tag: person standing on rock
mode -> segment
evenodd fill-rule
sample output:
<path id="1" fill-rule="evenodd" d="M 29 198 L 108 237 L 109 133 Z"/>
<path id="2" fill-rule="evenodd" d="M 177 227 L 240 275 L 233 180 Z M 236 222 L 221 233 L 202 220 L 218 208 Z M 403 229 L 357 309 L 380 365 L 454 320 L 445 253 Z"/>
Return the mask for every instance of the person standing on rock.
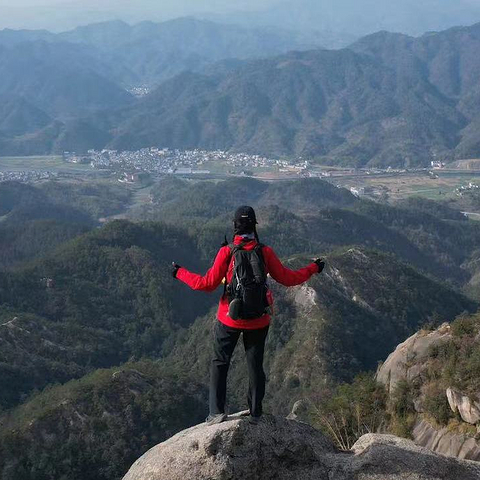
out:
<path id="1" fill-rule="evenodd" d="M 214 357 L 211 364 L 209 399 L 210 414 L 205 421 L 210 425 L 222 422 L 228 418 L 225 412 L 227 379 L 228 370 L 233 353 L 240 336 L 242 334 L 247 361 L 249 377 L 248 402 L 251 423 L 257 424 L 262 414 L 262 403 L 265 392 L 265 374 L 263 368 L 264 349 L 269 328 L 272 303 L 272 296 L 267 284 L 267 275 L 286 287 L 299 285 L 305 282 L 313 275 L 321 272 L 326 264 L 322 259 L 318 259 L 309 265 L 298 270 L 290 270 L 283 265 L 271 247 L 261 244 L 256 229 L 257 222 L 254 208 L 247 206 L 237 208 L 234 217 L 234 235 L 232 244 L 223 243 L 212 266 L 204 276 L 192 272 L 172 262 L 172 275 L 193 289 L 209 292 L 216 290 L 224 279 L 224 291 L 220 300 L 214 330 Z"/>

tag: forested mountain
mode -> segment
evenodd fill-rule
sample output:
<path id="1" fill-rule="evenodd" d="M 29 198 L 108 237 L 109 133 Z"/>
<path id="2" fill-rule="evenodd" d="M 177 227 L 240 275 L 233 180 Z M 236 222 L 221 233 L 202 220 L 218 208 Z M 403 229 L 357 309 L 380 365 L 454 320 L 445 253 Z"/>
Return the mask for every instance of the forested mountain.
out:
<path id="1" fill-rule="evenodd" d="M 0 109 L 0 155 L 20 155 L 43 154 L 68 150 L 83 151 L 104 146 L 110 139 L 109 133 L 80 119 L 93 110 L 117 109 L 133 101 L 132 95 L 126 91 L 134 87 L 150 88 L 185 70 L 199 71 L 220 60 L 234 58 L 242 59 L 274 55 L 294 49 L 306 49 L 320 46 L 315 37 L 311 40 L 293 32 L 270 29 L 251 29 L 186 18 L 163 23 L 144 22 L 131 26 L 123 22 L 108 22 L 81 27 L 69 32 L 55 34 L 45 31 L 22 31 L 6 30 L 0 31 L 0 96 L 3 100 Z"/>
<path id="2" fill-rule="evenodd" d="M 60 244 L 92 229 L 101 217 L 118 213 L 124 209 L 129 200 L 130 194 L 119 187 L 102 185 L 87 185 L 52 182 L 44 183 L 37 187 L 13 182 L 0 183 L 0 268 L 10 268 L 48 253 Z"/>
<path id="3" fill-rule="evenodd" d="M 118 107 L 129 102 L 132 96 L 116 84 L 114 78 L 109 78 L 108 66 L 101 63 L 83 46 L 60 42 L 39 41 L 23 42 L 7 47 L 0 44 L 0 95 L 20 96 L 36 107 L 60 118 L 73 115 L 81 115 L 91 110 Z"/>
<path id="4" fill-rule="evenodd" d="M 173 257 L 200 270 L 199 255 L 192 240 L 180 231 L 157 224 L 138 225 L 117 222 L 62 246 L 53 254 L 31 266 L 11 272 L 0 272 L 0 302 L 2 306 L 3 340 L 9 348 L 2 349 L 1 392 L 7 407 L 14 404 L 34 387 L 41 388 L 54 381 L 64 381 L 96 368 L 115 365 L 134 356 L 157 356 L 168 350 L 174 334 L 179 327 L 188 325 L 212 304 L 212 298 L 189 292 L 181 292 L 166 267 Z M 58 353 L 62 352 L 63 361 L 58 360 Z M 25 335 L 24 331 L 32 331 L 33 335 Z M 74 331 L 80 332 L 71 336 Z"/>
<path id="5" fill-rule="evenodd" d="M 50 389 L 0 418 L 0 460 L 5 478 L 9 480 L 24 471 L 36 471 L 56 478 L 62 474 L 80 479 L 107 478 L 105 471 L 120 479 L 131 461 L 130 455 L 141 454 L 157 441 L 185 426 L 202 420 L 202 405 L 210 360 L 210 347 L 213 316 L 212 312 L 194 322 L 191 328 L 177 337 L 172 353 L 156 364 L 130 365 L 105 371 L 98 371 L 78 381 Z M 357 372 L 374 367 L 398 341 L 413 332 L 426 320 L 436 324 L 440 318 L 449 319 L 466 309 L 474 309 L 476 305 L 460 295 L 428 279 L 389 256 L 353 249 L 328 256 L 329 266 L 324 276 L 315 277 L 308 285 L 287 291 L 282 287 L 275 288 L 277 314 L 269 336 L 266 363 L 269 381 L 267 405 L 271 412 L 286 414 L 298 399 L 317 401 L 319 396 L 334 379 L 351 379 Z M 229 404 L 231 411 L 243 407 L 247 385 L 242 352 L 239 348 L 231 364 Z M 121 352 L 122 340 L 117 333 L 113 344 L 105 334 L 96 336 L 95 348 L 90 355 L 91 365 L 98 359 L 112 360 L 101 347 L 109 344 L 112 352 Z M 19 345 L 27 335 L 25 330 L 40 327 L 18 319 L 8 325 L 7 346 L 13 337 Z M 44 350 L 69 346 L 52 339 L 51 335 L 43 340 Z M 82 343 L 88 341 L 87 330 L 83 329 L 74 351 L 80 354 Z M 85 472 L 81 466 L 86 451 L 94 461 Z M 306 262 L 305 258 L 293 258 L 286 263 L 292 267 Z M 29 365 L 29 377 L 37 371 L 34 365 Z M 185 302 L 186 286 L 179 285 Z M 48 436 L 48 441 L 38 442 L 41 435 Z M 63 366 L 58 371 L 74 373 Z M 102 434 L 89 435 L 93 428 Z M 395 284 L 389 282 L 393 274 L 396 279 Z"/>
<path id="6" fill-rule="evenodd" d="M 275 156 L 302 156 L 330 164 L 384 166 L 408 166 L 427 165 L 433 159 L 451 160 L 479 155 L 478 73 L 480 64 L 475 53 L 480 42 L 480 26 L 457 28 L 416 38 L 384 32 L 363 38 L 347 49 L 334 51 L 320 50 L 293 52 L 264 59 L 222 62 L 212 67 L 212 62 L 230 57 L 242 58 L 272 55 L 290 48 L 300 48 L 301 43 L 282 33 L 260 33 L 189 19 L 181 19 L 163 24 L 144 23 L 131 27 L 120 22 L 82 28 L 44 40 L 14 43 L 10 31 L 0 51 L 5 72 L 0 81 L 0 93 L 7 91 L 25 99 L 6 107 L 0 120 L 0 146 L 2 153 L 44 153 L 107 147 L 125 150 L 154 146 L 181 148 L 229 149 Z M 186 69 L 191 71 L 166 81 L 145 98 L 134 100 L 119 85 L 153 84 Z M 30 75 L 17 79 L 27 63 L 39 66 Z M 84 113 L 94 106 L 104 108 L 91 117 Z M 25 119 L 25 127 L 19 128 L 19 119 Z"/>
<path id="7" fill-rule="evenodd" d="M 0 242 L 5 253 L 0 274 L 0 429 L 0 470 L 6 479 L 29 478 L 120 478 L 131 462 L 153 444 L 203 417 L 214 309 L 220 292 L 209 295 L 193 292 L 170 276 L 169 265 L 174 261 L 197 272 L 206 272 L 226 234 L 230 237 L 233 210 L 241 203 L 253 204 L 258 211 L 260 240 L 274 247 L 287 266 L 295 268 L 325 255 L 328 267 L 304 286 L 291 289 L 272 284 L 276 310 L 269 337 L 266 364 L 269 381 L 267 405 L 269 410 L 286 414 L 298 399 L 319 407 L 341 381 L 351 382 L 357 373 L 375 368 L 397 344 L 426 324 L 434 327 L 466 311 L 476 311 L 478 304 L 460 292 L 475 275 L 480 226 L 443 204 L 416 199 L 394 206 L 385 206 L 354 197 L 351 193 L 316 178 L 272 183 L 242 177 L 220 182 L 190 182 L 168 177 L 151 188 L 152 204 L 127 211 L 132 221 L 113 221 L 97 229 L 98 219 L 124 210 L 130 200 L 113 187 L 52 182 L 34 186 L 6 183 L 0 186 Z M 230 409 L 243 407 L 246 375 L 240 350 L 232 364 Z M 85 470 L 84 454 L 93 459 Z"/>
<path id="8" fill-rule="evenodd" d="M 6 30 L 0 31 L 0 44 L 11 49 L 27 47 L 21 44 L 29 43 L 34 45 L 57 44 L 53 48 L 68 50 L 73 62 L 97 73 L 123 87 L 142 86 L 152 87 L 186 70 L 198 71 L 215 62 L 226 59 L 239 59 L 258 58 L 281 54 L 291 50 L 304 50 L 323 46 L 313 35 L 304 35 L 293 31 L 270 28 L 249 28 L 228 24 L 220 24 L 205 20 L 199 20 L 189 17 L 158 23 L 146 21 L 133 25 L 120 21 L 112 21 L 82 26 L 70 31 L 56 34 L 45 31 L 22 31 Z"/>
<path id="9" fill-rule="evenodd" d="M 283 255 L 290 255 L 299 251 L 314 253 L 351 245 L 360 245 L 392 253 L 441 280 L 447 280 L 460 287 L 477 273 L 473 264 L 480 239 L 480 224 L 466 220 L 463 215 L 441 204 L 418 199 L 394 206 L 358 199 L 345 189 L 339 189 L 324 181 L 317 179 L 305 179 L 271 183 L 246 178 L 229 180 L 222 182 L 205 182 L 193 184 L 177 179 L 166 178 L 152 189 L 152 204 L 137 210 L 131 210 L 129 214 L 132 219 L 154 220 L 176 224 L 180 222 L 194 233 L 202 251 L 207 253 L 207 258 L 213 256 L 218 243 L 211 241 L 217 238 L 219 243 L 226 234 L 230 235 L 231 213 L 237 206 L 239 198 L 257 208 L 262 227 L 260 233 Z M 288 229 L 288 243 L 284 240 Z"/>
<path id="10" fill-rule="evenodd" d="M 0 110 L 0 155 L 20 155 L 43 154 L 55 151 L 63 151 L 63 140 L 65 133 L 72 125 L 70 118 L 85 115 L 100 109 L 113 108 L 128 104 L 134 98 L 110 76 L 110 71 L 115 72 L 115 65 L 109 66 L 96 59 L 84 46 L 61 42 L 52 42 L 41 39 L 36 41 L 14 42 L 8 41 L 4 45 L 0 34 L 0 97 L 3 101 Z M 81 147 L 88 149 L 90 145 L 98 145 L 91 127 L 82 130 L 79 123 L 74 123 L 76 132 L 74 138 L 81 136 L 87 140 Z M 76 145 L 69 138 L 70 147 Z M 107 141 L 104 135 L 101 142 Z"/>
<path id="11" fill-rule="evenodd" d="M 272 283 L 277 313 L 268 338 L 267 373 L 269 380 L 268 406 L 274 413 L 287 414 L 298 399 L 313 400 L 332 379 L 350 381 L 359 373 L 375 369 L 378 363 L 403 339 L 426 323 L 438 324 L 440 319 L 450 320 L 465 310 L 476 310 L 477 304 L 397 261 L 393 256 L 353 248 L 343 251 L 337 251 L 327 256 L 328 267 L 324 275 L 313 277 L 307 285 L 287 290 Z M 212 318 L 208 316 L 199 319 L 181 339 L 172 355 L 166 360 L 188 371 L 193 371 L 206 378 L 208 374 L 210 355 L 207 347 L 210 341 Z M 239 409 L 244 403 L 246 374 L 242 352 L 238 351 L 233 361 L 230 404 L 232 410 Z M 290 268 L 305 264 L 307 258 L 296 256 L 286 262 Z"/>
<path id="12" fill-rule="evenodd" d="M 23 96 L 10 96 L 4 95 L 0 97 L 0 130 L 6 135 L 18 136 L 37 131 L 49 125 L 53 120 L 43 111 L 29 103 Z"/>
<path id="13" fill-rule="evenodd" d="M 303 35 L 294 31 L 270 28 L 249 28 L 228 24 L 220 24 L 191 17 L 177 19 L 161 23 L 144 22 L 131 26 L 121 21 L 96 24 L 77 28 L 72 31 L 59 34 L 56 38 L 73 43 L 87 45 L 95 48 L 101 56 L 123 66 L 133 74 L 131 78 L 116 78 L 126 85 L 136 85 L 157 86 L 160 82 L 186 70 L 199 71 L 217 61 L 234 58 L 238 59 L 259 58 L 280 54 L 292 50 L 304 50 L 323 46 L 313 35 Z"/>
<path id="14" fill-rule="evenodd" d="M 444 32 L 426 35 L 416 39 L 410 37 L 383 32 L 366 37 L 354 44 L 351 48 L 363 54 L 367 54 L 393 69 L 400 75 L 413 79 L 421 77 L 426 78 L 435 89 L 450 100 L 464 120 L 464 129 L 457 132 L 458 138 L 455 148 L 455 154 L 457 158 L 469 158 L 478 154 L 479 140 L 476 130 L 479 120 L 478 101 L 480 93 L 478 79 L 480 71 L 480 62 L 476 53 L 480 45 L 480 23 L 470 27 L 463 27 L 453 28 Z"/>
<path id="15" fill-rule="evenodd" d="M 105 0 L 100 4 L 92 0 L 76 0 L 69 2 L 69 8 L 58 8 L 57 2 L 45 0 L 37 5 L 31 5 L 29 9 L 22 9 L 22 5 L 14 6 L 13 2 L 0 6 L 0 28 L 7 26 L 14 28 L 43 28 L 59 31 L 101 21 L 119 19 L 130 22 L 138 22 L 144 20 L 162 21 L 186 15 L 194 15 L 198 18 L 208 18 L 228 24 L 239 24 L 249 27 L 255 26 L 260 27 L 289 28 L 306 32 L 314 31 L 337 38 L 365 35 L 381 29 L 386 29 L 416 35 L 429 31 L 445 29 L 458 24 L 469 24 L 480 20 L 480 9 L 475 0 L 457 0 L 453 2 L 446 0 L 428 0 L 421 2 L 406 0 L 399 2 L 392 0 L 341 0 L 334 2 L 327 0 L 299 0 L 292 2 L 285 0 L 239 0 L 233 3 L 214 0 L 163 0 L 161 4 L 148 0 L 139 0 L 134 3 L 123 0 Z"/>
<path id="16" fill-rule="evenodd" d="M 208 75 L 186 74 L 165 83 L 149 96 L 130 108 L 105 117 L 98 125 L 116 127 L 108 146 L 121 149 L 134 149 L 149 145 L 158 145 L 182 148 L 202 147 L 208 149 L 218 148 L 259 153 L 273 156 L 296 155 L 316 158 L 323 162 L 347 165 L 411 166 L 428 164 L 432 158 L 447 159 L 478 155 L 475 125 L 477 121 L 476 82 L 477 59 L 473 58 L 480 31 L 477 25 L 416 38 L 399 35 L 380 34 L 358 41 L 350 50 L 297 52 L 270 59 L 245 62 L 233 70 L 214 72 Z M 457 69 L 457 60 L 466 67 Z M 374 48 L 377 42 L 383 47 L 379 50 Z"/>
<path id="17" fill-rule="evenodd" d="M 153 445 L 168 438 L 182 429 L 203 421 L 206 390 L 202 382 L 183 374 L 174 374 L 151 360 L 138 363 L 131 363 L 107 370 L 99 370 L 77 381 L 73 381 L 59 388 L 54 388 L 30 401 L 10 415 L 0 419 L 0 469 L 5 480 L 17 480 L 21 478 L 58 478 L 109 480 L 122 478 L 133 461 Z"/>

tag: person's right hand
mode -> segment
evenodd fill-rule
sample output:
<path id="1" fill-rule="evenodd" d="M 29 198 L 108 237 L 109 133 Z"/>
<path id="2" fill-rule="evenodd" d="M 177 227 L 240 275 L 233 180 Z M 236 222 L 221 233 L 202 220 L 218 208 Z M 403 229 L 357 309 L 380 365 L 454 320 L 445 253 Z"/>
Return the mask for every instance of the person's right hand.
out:
<path id="1" fill-rule="evenodd" d="M 318 267 L 318 273 L 321 273 L 323 270 L 325 266 L 325 260 L 323 258 L 319 258 L 314 261 L 314 263 L 316 263 Z"/>
<path id="2" fill-rule="evenodd" d="M 173 277 L 176 278 L 178 270 L 182 267 L 174 262 L 172 262 L 172 267 L 171 272 Z"/>

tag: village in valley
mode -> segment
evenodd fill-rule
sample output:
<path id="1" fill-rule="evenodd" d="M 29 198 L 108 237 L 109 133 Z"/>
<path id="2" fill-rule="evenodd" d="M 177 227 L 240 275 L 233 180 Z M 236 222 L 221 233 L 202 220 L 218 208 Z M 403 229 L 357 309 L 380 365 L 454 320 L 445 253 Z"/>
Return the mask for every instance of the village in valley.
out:
<path id="1" fill-rule="evenodd" d="M 432 159 L 429 167 L 414 168 L 342 167 L 321 164 L 313 159 L 298 158 L 271 158 L 260 155 L 222 150 L 208 150 L 198 149 L 184 150 L 154 147 L 130 151 L 122 151 L 110 149 L 97 150 L 91 149 L 85 153 L 65 152 L 60 156 L 38 157 L 0 157 L 0 181 L 15 181 L 30 183 L 52 180 L 113 182 L 143 193 L 148 198 L 147 188 L 164 176 L 177 176 L 193 181 L 222 179 L 233 176 L 252 177 L 267 181 L 282 181 L 301 177 L 308 178 L 320 178 L 340 188 L 347 188 L 353 195 L 383 202 L 392 201 L 418 195 L 434 199 L 464 199 L 480 193 L 480 163 L 475 160 L 456 161 L 453 165 Z"/>
<path id="2" fill-rule="evenodd" d="M 28 183 L 46 180 L 50 180 L 58 177 L 58 173 L 48 171 L 34 170 L 28 170 L 26 171 L 0 171 L 0 183 L 10 181 L 16 181 L 24 183 Z"/>
<path id="3" fill-rule="evenodd" d="M 96 169 L 106 169 L 121 171 L 126 174 L 139 173 L 146 173 L 160 175 L 172 174 L 177 175 L 208 175 L 216 173 L 210 168 L 222 166 L 226 174 L 240 174 L 253 176 L 255 171 L 259 169 L 276 169 L 280 172 L 301 172 L 307 170 L 309 161 L 271 159 L 260 155 L 241 153 L 233 153 L 228 151 L 218 150 L 209 151 L 200 149 L 184 150 L 151 147 L 134 151 L 100 150 L 102 151 L 90 150 L 84 156 L 69 152 L 65 152 L 63 156 L 66 163 L 74 163 L 87 164 Z"/>

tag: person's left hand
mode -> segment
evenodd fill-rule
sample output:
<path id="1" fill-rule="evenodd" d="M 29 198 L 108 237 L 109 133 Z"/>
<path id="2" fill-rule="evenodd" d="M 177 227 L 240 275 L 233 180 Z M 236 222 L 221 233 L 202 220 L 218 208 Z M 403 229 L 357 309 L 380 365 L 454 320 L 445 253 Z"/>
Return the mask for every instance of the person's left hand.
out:
<path id="1" fill-rule="evenodd" d="M 182 267 L 174 262 L 172 262 L 172 267 L 171 272 L 173 277 L 176 278 L 177 276 L 178 270 Z"/>
<path id="2" fill-rule="evenodd" d="M 325 266 L 325 260 L 323 258 L 319 258 L 314 261 L 314 263 L 316 263 L 318 267 L 318 273 L 321 273 L 323 270 Z"/>

